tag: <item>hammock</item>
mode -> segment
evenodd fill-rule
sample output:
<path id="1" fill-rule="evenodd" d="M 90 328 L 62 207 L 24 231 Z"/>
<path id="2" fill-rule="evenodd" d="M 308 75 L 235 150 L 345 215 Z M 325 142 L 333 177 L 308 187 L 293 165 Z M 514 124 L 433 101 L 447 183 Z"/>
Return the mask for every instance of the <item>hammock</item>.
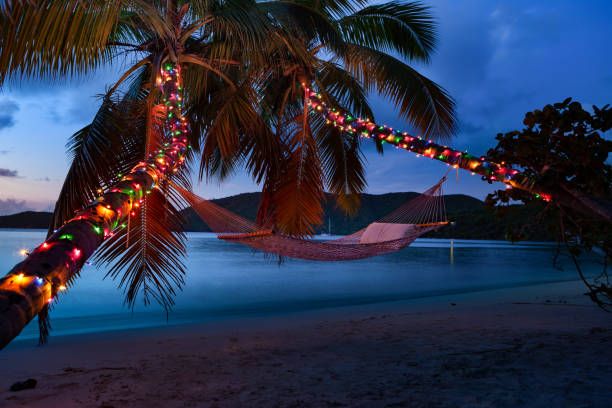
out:
<path id="1" fill-rule="evenodd" d="M 419 236 L 448 224 L 442 192 L 442 183 L 446 180 L 445 176 L 434 186 L 381 219 L 350 235 L 335 240 L 319 241 L 294 237 L 276 232 L 258 225 L 191 192 L 176 186 L 195 211 L 217 236 L 225 241 L 243 244 L 266 252 L 294 258 L 322 261 L 342 261 L 366 258 L 398 251 L 408 246 Z"/>

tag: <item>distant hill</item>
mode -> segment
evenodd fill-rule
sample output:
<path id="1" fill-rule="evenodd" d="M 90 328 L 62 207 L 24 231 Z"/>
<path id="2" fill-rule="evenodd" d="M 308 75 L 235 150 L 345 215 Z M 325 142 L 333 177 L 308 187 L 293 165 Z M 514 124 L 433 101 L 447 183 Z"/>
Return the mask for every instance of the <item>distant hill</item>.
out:
<path id="1" fill-rule="evenodd" d="M 51 219 L 52 213 L 46 212 L 27 211 L 11 215 L 0 216 L 0 228 L 15 228 L 38 229 L 48 229 Z"/>
<path id="2" fill-rule="evenodd" d="M 325 214 L 324 223 L 316 229 L 316 233 L 327 232 L 329 222 L 331 218 L 332 233 L 341 235 L 350 234 L 387 214 L 418 195 L 418 193 L 409 192 L 391 193 L 379 195 L 365 194 L 361 195 L 361 207 L 358 213 L 353 217 L 348 217 L 336 206 L 335 199 L 330 195 L 326 196 L 327 200 L 324 206 Z M 255 218 L 260 197 L 260 193 L 245 193 L 234 196 L 212 200 L 211 201 L 243 217 L 251 220 Z M 465 195 L 447 195 L 446 200 L 447 212 L 451 213 L 483 209 L 483 202 L 475 198 Z M 189 231 L 211 231 L 207 226 L 192 209 L 188 208 L 183 211 Z"/>
<path id="3" fill-rule="evenodd" d="M 493 212 L 485 209 L 482 201 L 466 195 L 446 195 L 446 207 L 449 220 L 455 221 L 455 225 L 442 228 L 437 231 L 429 233 L 425 237 L 476 239 L 505 239 L 505 232 L 508 226 L 518 226 L 531 216 L 531 210 L 523 206 L 517 206 L 518 215 L 498 219 Z M 330 219 L 332 234 L 344 235 L 352 233 L 387 214 L 419 194 L 411 192 L 401 193 L 390 193 L 379 195 L 363 194 L 359 212 L 353 217 L 346 216 L 336 205 L 334 197 L 328 196 L 326 201 L 324 223 L 316 229 L 316 233 L 327 232 Z M 51 213 L 30 211 L 6 216 L 0 216 L 0 228 L 30 228 L 47 229 L 51 219 Z M 248 219 L 255 219 L 260 193 L 244 193 L 238 195 L 212 200 L 215 203 Z M 205 232 L 210 230 L 191 208 L 183 209 L 188 231 Z M 531 238 L 535 240 L 551 240 L 555 238 L 543 230 Z"/>
<path id="4" fill-rule="evenodd" d="M 470 196 L 458 194 L 445 196 L 448 219 L 455 222 L 454 226 L 445 227 L 424 236 L 426 237 L 437 238 L 488 239 L 504 240 L 506 231 L 509 226 L 515 227 L 519 226 L 532 215 L 532 210 L 521 205 L 515 206 L 518 214 L 500 219 L 491 211 L 485 209 L 482 201 Z M 344 235 L 352 233 L 387 214 L 419 194 L 412 192 L 401 193 L 390 193 L 379 195 L 363 194 L 361 198 L 361 207 L 358 213 L 353 217 L 348 217 L 336 206 L 334 198 L 328 195 L 326 203 L 324 207 L 325 211 L 324 224 L 315 229 L 317 233 L 327 232 L 330 219 L 332 234 Z M 260 193 L 245 193 L 211 201 L 248 219 L 255 219 Z M 207 226 L 192 209 L 188 208 L 183 211 L 189 231 L 211 231 Z M 556 239 L 546 231 L 539 231 L 530 239 L 546 241 Z"/>

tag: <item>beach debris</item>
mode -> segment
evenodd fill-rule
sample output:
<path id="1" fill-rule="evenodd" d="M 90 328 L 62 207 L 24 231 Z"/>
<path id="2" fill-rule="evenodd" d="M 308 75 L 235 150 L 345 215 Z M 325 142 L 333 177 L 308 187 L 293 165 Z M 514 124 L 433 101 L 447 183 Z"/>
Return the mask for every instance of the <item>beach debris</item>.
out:
<path id="1" fill-rule="evenodd" d="M 35 388 L 36 384 L 37 384 L 37 380 L 30 378 L 28 380 L 16 382 L 10 386 L 10 391 L 15 392 Z"/>

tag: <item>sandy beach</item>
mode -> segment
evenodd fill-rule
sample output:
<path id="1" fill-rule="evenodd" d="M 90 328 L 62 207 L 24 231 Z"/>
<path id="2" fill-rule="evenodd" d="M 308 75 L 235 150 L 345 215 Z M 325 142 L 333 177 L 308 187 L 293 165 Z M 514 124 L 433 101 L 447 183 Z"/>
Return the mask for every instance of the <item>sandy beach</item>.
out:
<path id="1" fill-rule="evenodd" d="M 380 304 L 270 316 L 246 317 L 214 322 L 56 337 L 45 347 L 35 347 L 32 340 L 15 342 L 0 353 L 0 407 L 375 407 L 609 407 L 612 396 L 612 315 L 599 310 L 582 295 L 584 291 L 581 282 L 566 282 Z M 33 377 L 39 382 L 35 389 L 16 392 L 7 391 L 13 382 Z"/>

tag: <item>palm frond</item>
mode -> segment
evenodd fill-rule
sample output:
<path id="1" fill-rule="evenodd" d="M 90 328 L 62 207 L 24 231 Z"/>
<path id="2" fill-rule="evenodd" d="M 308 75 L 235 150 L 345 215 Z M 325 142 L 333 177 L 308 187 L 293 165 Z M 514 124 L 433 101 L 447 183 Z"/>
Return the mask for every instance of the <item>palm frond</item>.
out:
<path id="1" fill-rule="evenodd" d="M 297 33 L 296 37 L 307 43 L 311 40 L 315 40 L 319 43 L 325 44 L 337 54 L 342 55 L 345 49 L 345 44 L 341 34 L 325 15 L 318 11 L 301 3 L 286 1 L 270 1 L 258 3 L 262 11 L 273 18 L 273 24 L 281 26 L 283 32 L 292 33 Z"/>
<path id="2" fill-rule="evenodd" d="M 145 27 L 140 21 L 137 13 L 130 9 L 124 8 L 121 12 L 116 28 L 111 35 L 110 42 L 134 44 L 135 45 L 140 45 L 154 38 L 154 33 Z"/>
<path id="3" fill-rule="evenodd" d="M 179 58 L 179 62 L 199 65 L 207 71 L 213 72 L 220 77 L 234 90 L 236 89 L 235 85 L 228 76 L 223 73 L 221 69 L 213 66 L 214 62 L 193 54 L 182 54 Z"/>
<path id="4" fill-rule="evenodd" d="M 113 179 L 120 173 L 124 173 L 136 164 L 142 154 L 144 146 L 140 137 L 142 133 L 141 123 L 138 119 L 140 106 L 136 103 L 128 102 L 115 102 L 109 97 L 105 97 L 91 124 L 76 132 L 69 140 L 67 144 L 67 149 L 72 161 L 55 206 L 50 232 L 72 217 L 75 211 L 82 208 L 91 200 L 99 195 L 99 190 L 108 186 Z"/>
<path id="5" fill-rule="evenodd" d="M 174 28 L 171 23 L 165 17 L 163 12 L 158 5 L 146 0 L 129 0 L 130 10 L 130 14 L 122 14 L 123 22 L 130 24 L 136 29 L 138 29 L 139 34 L 132 30 L 132 36 L 136 38 L 144 33 L 149 32 L 153 33 L 156 40 L 166 44 L 172 44 L 173 40 Z M 129 32 L 126 29 L 125 33 Z"/>
<path id="6" fill-rule="evenodd" d="M 386 3 L 369 6 L 341 19 L 337 22 L 344 39 L 349 42 L 389 53 L 397 52 L 401 57 L 428 62 L 436 44 L 436 26 L 428 7 L 418 2 L 407 3 L 398 1 L 392 1 Z"/>
<path id="7" fill-rule="evenodd" d="M 324 188 L 317 144 L 309 125 L 306 108 L 303 113 L 295 118 L 287 129 L 286 152 L 284 156 L 280 158 L 281 164 L 280 173 L 269 173 L 262 192 L 262 199 L 258 212 L 258 221 L 263 224 L 272 226 L 282 233 L 294 236 L 311 236 L 314 232 L 313 226 L 321 225 L 323 213 L 322 202 L 324 198 Z"/>
<path id="8" fill-rule="evenodd" d="M 316 136 L 320 151 L 322 170 L 325 176 L 325 183 L 329 192 L 335 195 L 338 205 L 345 213 L 352 215 L 358 210 L 360 202 L 359 195 L 365 191 L 366 184 L 364 158 L 359 146 L 359 135 L 341 132 L 335 127 L 327 126 L 323 117 L 318 116 L 313 119 L 313 132 Z"/>
<path id="9" fill-rule="evenodd" d="M 349 14 L 354 13 L 357 9 L 365 7 L 369 2 L 366 0 L 303 0 L 299 2 L 305 4 L 310 7 L 319 11 L 330 19 L 336 19 Z"/>
<path id="10" fill-rule="evenodd" d="M 155 189 L 142 200 L 139 216 L 130 217 L 129 223 L 118 225 L 113 236 L 107 239 L 93 257 L 97 265 L 110 265 L 107 275 L 114 279 L 119 279 L 119 287 L 124 290 L 126 304 L 133 309 L 140 294 L 146 306 L 155 300 L 168 312 L 174 304 L 174 297 L 184 283 L 185 268 L 183 258 L 186 252 L 186 237 L 183 231 L 184 221 L 176 205 L 181 199 L 169 184 Z"/>
<path id="11" fill-rule="evenodd" d="M 68 0 L 64 1 L 44 0 L 27 1 L 23 0 L 13 1 L 1 0 L 0 8 L 0 85 L 8 77 L 40 77 L 47 78 L 62 75 L 87 73 L 111 60 L 112 55 L 106 45 L 116 27 L 124 2 L 123 0 L 92 0 L 85 2 L 81 0 Z"/>
<path id="12" fill-rule="evenodd" d="M 138 72 L 140 68 L 141 68 L 147 65 L 150 65 L 151 61 L 150 57 L 146 57 L 135 64 L 127 70 L 113 86 L 108 92 L 109 96 L 113 94 L 116 89 L 127 79 L 134 76 L 134 74 Z"/>
<path id="13" fill-rule="evenodd" d="M 265 53 L 260 51 L 261 47 L 270 39 L 270 32 L 273 31 L 268 18 L 258 7 L 257 3 L 250 0 L 230 0 L 226 1 L 219 1 L 203 2 L 202 11 L 212 17 L 212 21 L 204 26 L 202 32 L 194 36 L 202 47 L 206 48 L 206 52 L 202 54 L 194 50 L 188 51 L 212 60 L 230 60 L 238 54 L 242 55 L 249 60 L 249 64 L 256 66 L 265 65 L 269 62 Z M 197 8 L 195 3 L 193 8 Z"/>
<path id="14" fill-rule="evenodd" d="M 270 144 L 270 134 L 256 109 L 258 98 L 255 82 L 257 78 L 248 78 L 241 82 L 235 91 L 225 86 L 211 94 L 209 98 L 190 100 L 190 111 L 194 112 L 195 125 L 204 136 L 201 151 L 199 178 L 225 174 L 240 162 L 246 161 L 246 165 L 250 168 L 254 176 L 262 170 L 259 166 L 263 163 L 275 161 L 278 156 L 275 156 L 274 143 Z M 261 155 L 256 158 L 252 155 Z"/>
<path id="15" fill-rule="evenodd" d="M 128 81 L 123 95 L 123 100 L 127 102 L 134 102 L 143 99 L 143 91 L 150 95 L 151 83 L 152 82 L 151 69 L 151 65 L 145 65 L 136 70 L 132 74 L 127 80 Z"/>
<path id="16" fill-rule="evenodd" d="M 375 118 L 367 99 L 367 95 L 362 85 L 348 72 L 342 67 L 333 62 L 321 60 L 315 77 L 313 78 L 320 90 L 331 103 L 348 111 L 361 118 L 369 118 L 374 122 Z"/>
<path id="17" fill-rule="evenodd" d="M 370 48 L 354 44 L 350 44 L 344 60 L 346 69 L 362 83 L 368 92 L 375 90 L 381 95 L 391 100 L 399 110 L 400 117 L 407 120 L 418 131 L 427 138 L 445 141 L 455 134 L 456 128 L 456 121 L 454 109 L 455 103 L 446 91 L 441 87 L 401 61 L 389 55 Z"/>

